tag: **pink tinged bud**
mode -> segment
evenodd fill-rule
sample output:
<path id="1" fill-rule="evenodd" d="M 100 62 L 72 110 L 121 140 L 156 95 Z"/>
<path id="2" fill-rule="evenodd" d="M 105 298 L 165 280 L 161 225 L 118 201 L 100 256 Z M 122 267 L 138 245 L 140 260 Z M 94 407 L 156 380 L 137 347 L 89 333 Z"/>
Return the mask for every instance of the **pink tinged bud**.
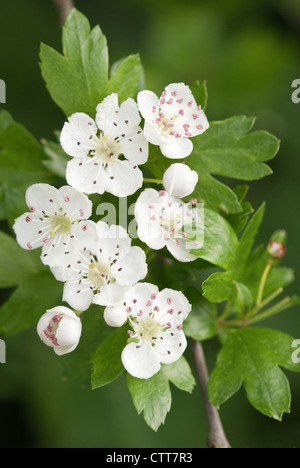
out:
<path id="1" fill-rule="evenodd" d="M 278 260 L 276 259 L 281 259 L 285 256 L 287 251 L 286 246 L 286 245 L 281 242 L 275 241 L 273 240 L 269 242 L 268 247 L 268 253 L 273 259 Z"/>
<path id="2" fill-rule="evenodd" d="M 32 221 L 32 217 L 31 216 L 27 216 L 25 219 L 26 222 L 29 223 Z"/>
<path id="3" fill-rule="evenodd" d="M 64 200 L 66 202 L 64 203 L 69 203 L 70 201 L 70 197 L 68 196 L 66 196 Z"/>

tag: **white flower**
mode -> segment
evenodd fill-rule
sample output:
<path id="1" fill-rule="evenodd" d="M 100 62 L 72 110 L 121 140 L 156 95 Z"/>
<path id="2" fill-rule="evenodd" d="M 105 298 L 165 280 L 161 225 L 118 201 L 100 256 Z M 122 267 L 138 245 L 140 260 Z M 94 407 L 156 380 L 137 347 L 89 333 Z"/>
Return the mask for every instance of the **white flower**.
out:
<path id="1" fill-rule="evenodd" d="M 79 250 L 70 263 L 66 268 L 53 269 L 56 278 L 60 280 L 67 279 L 64 288 L 63 300 L 67 302 L 74 309 L 82 311 L 87 310 L 92 303 L 104 306 L 111 306 L 118 305 L 123 299 L 125 292 L 133 285 L 145 278 L 147 271 L 146 255 L 142 249 L 136 246 L 132 247 L 130 238 L 125 230 L 119 226 L 109 226 L 102 222 L 97 223 L 98 233 L 98 240 L 91 250 Z"/>
<path id="2" fill-rule="evenodd" d="M 196 186 L 198 182 L 198 176 L 197 172 L 192 170 L 185 164 L 175 163 L 168 168 L 164 174 L 163 180 L 163 184 L 165 189 L 169 195 L 180 198 L 183 198 L 190 195 L 194 191 Z"/>
<path id="3" fill-rule="evenodd" d="M 193 149 L 193 144 L 189 138 L 202 134 L 209 128 L 209 123 L 201 107 L 197 105 L 190 88 L 183 83 L 175 83 L 167 86 L 159 99 L 152 91 L 141 91 L 138 95 L 138 106 L 141 113 L 145 120 L 144 135 L 149 142 L 155 145 L 159 145 L 162 153 L 168 158 L 177 159 L 184 158 L 190 155 Z"/>
<path id="4" fill-rule="evenodd" d="M 175 197 L 170 196 L 164 191 L 157 191 L 153 189 L 147 189 L 141 193 L 136 203 L 135 210 L 135 216 L 138 228 L 138 237 L 152 249 L 157 250 L 167 247 L 170 253 L 178 260 L 182 262 L 196 261 L 197 257 L 188 252 L 199 245 L 199 241 L 188 241 L 184 227 L 196 222 L 197 218 L 197 210 L 190 205 Z"/>
<path id="5" fill-rule="evenodd" d="M 137 109 L 137 105 L 133 99 L 128 99 L 118 107 L 118 94 L 110 94 L 97 108 L 96 123 L 87 115 L 83 113 L 73 114 L 65 124 L 61 133 L 61 144 L 65 152 L 74 158 L 67 165 L 66 177 L 69 184 L 88 194 L 109 192 L 116 196 L 121 197 L 129 196 L 142 187 L 143 175 L 138 165 L 146 163 L 148 156 L 148 144 L 139 125 L 141 118 Z M 120 158 L 122 154 L 124 158 Z"/>
<path id="6" fill-rule="evenodd" d="M 120 327 L 125 324 L 128 318 L 127 311 L 126 313 L 126 308 L 123 304 L 118 306 L 114 306 L 106 307 L 104 311 L 104 319 L 107 324 L 112 327 Z"/>
<path id="7" fill-rule="evenodd" d="M 35 184 L 28 188 L 26 195 L 26 201 L 30 212 L 24 214 L 17 219 L 13 227 L 15 231 L 18 243 L 25 249 L 29 250 L 43 247 L 41 258 L 44 264 L 52 266 L 62 265 L 69 262 L 70 258 L 77 249 L 79 244 L 89 248 L 95 241 L 97 232 L 95 223 L 86 220 L 92 215 L 92 204 L 88 197 L 72 187 L 64 186 L 58 190 L 54 187 L 47 184 Z"/>
<path id="8" fill-rule="evenodd" d="M 139 283 L 131 288 L 125 296 L 125 305 L 128 315 L 128 319 L 133 331 L 129 330 L 130 339 L 121 356 L 124 367 L 130 374 L 137 378 L 146 379 L 150 378 L 160 370 L 162 364 L 171 364 L 178 360 L 185 351 L 187 344 L 186 338 L 182 330 L 182 324 L 189 314 L 191 310 L 191 306 L 187 299 L 181 292 L 170 289 L 165 289 L 159 293 L 157 286 L 146 283 Z"/>
<path id="9" fill-rule="evenodd" d="M 38 334 L 43 342 L 48 346 L 54 348 L 55 353 L 60 356 L 71 352 L 78 346 L 82 331 L 82 326 L 80 318 L 70 309 L 62 306 L 58 306 L 46 312 L 41 318 L 37 327 Z"/>

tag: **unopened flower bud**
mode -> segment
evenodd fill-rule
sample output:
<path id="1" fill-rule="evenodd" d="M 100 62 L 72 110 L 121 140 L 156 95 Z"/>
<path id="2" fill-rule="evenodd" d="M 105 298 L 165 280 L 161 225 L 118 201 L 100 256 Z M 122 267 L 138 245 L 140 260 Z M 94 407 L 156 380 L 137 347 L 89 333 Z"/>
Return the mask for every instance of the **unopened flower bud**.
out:
<path id="1" fill-rule="evenodd" d="M 128 318 L 128 314 L 126 310 L 125 306 L 121 305 L 120 306 L 108 307 L 105 308 L 104 313 L 104 319 L 107 324 L 112 327 L 120 327 L 125 324 Z"/>
<path id="2" fill-rule="evenodd" d="M 53 348 L 56 354 L 60 356 L 72 352 L 77 347 L 82 333 L 82 327 L 80 318 L 70 309 L 62 306 L 59 306 L 47 311 L 41 318 L 37 327 L 38 334 L 43 342 L 48 346 Z"/>
<path id="3" fill-rule="evenodd" d="M 166 190 L 170 196 L 174 196 L 179 198 L 183 198 L 192 194 L 197 184 L 198 180 L 198 176 L 197 172 L 190 169 L 187 165 L 179 163 L 175 163 L 170 166 L 166 171 L 163 178 L 163 184 Z"/>
<path id="4" fill-rule="evenodd" d="M 287 236 L 286 231 L 282 230 L 277 230 L 272 236 L 270 241 L 268 245 L 268 252 L 271 257 L 272 258 L 276 260 L 279 259 L 283 258 L 286 254 L 286 248 Z"/>
<path id="5" fill-rule="evenodd" d="M 282 259 L 286 254 L 286 248 L 285 244 L 271 240 L 268 245 L 268 254 L 274 259 Z"/>

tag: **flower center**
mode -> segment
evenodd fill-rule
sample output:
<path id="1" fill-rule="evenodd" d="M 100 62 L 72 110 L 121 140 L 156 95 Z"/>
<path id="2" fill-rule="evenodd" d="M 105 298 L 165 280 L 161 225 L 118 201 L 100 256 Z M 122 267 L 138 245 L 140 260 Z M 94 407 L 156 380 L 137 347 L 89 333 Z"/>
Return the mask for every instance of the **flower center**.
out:
<path id="1" fill-rule="evenodd" d="M 96 289 L 100 289 L 105 285 L 109 284 L 115 280 L 111 278 L 111 274 L 110 267 L 106 264 L 98 262 L 94 263 L 91 263 L 89 266 L 88 280 L 94 285 Z"/>
<path id="2" fill-rule="evenodd" d="M 171 216 L 161 216 L 160 219 L 160 225 L 163 230 L 165 236 L 169 237 L 167 238 L 174 237 L 178 237 L 178 234 L 181 233 L 182 227 L 182 219 L 181 215 L 178 213 Z"/>
<path id="3" fill-rule="evenodd" d="M 107 136 L 101 136 L 103 137 L 98 140 L 95 150 L 95 155 L 103 162 L 107 164 L 112 164 L 119 158 L 120 152 L 120 147 L 116 141 L 114 139 L 106 137 Z"/>
<path id="4" fill-rule="evenodd" d="M 52 230 L 49 234 L 53 237 L 56 233 L 62 234 L 66 234 L 70 232 L 72 228 L 72 223 L 71 219 L 67 217 L 62 214 L 54 215 L 51 219 L 51 224 Z"/>
<path id="5" fill-rule="evenodd" d="M 174 128 L 174 124 L 175 120 L 180 116 L 176 115 L 175 115 L 169 118 L 166 117 L 163 112 L 159 112 L 158 117 L 155 121 L 156 124 L 159 130 L 164 133 L 168 135 L 177 136 L 175 135 L 180 136 L 177 131 L 175 133 Z"/>
<path id="6" fill-rule="evenodd" d="M 157 339 L 157 338 L 160 334 L 161 328 L 161 324 L 155 321 L 155 319 L 151 317 L 147 317 L 139 321 L 139 322 L 136 328 L 136 333 L 139 339 L 149 342 L 153 341 L 153 339 Z"/>

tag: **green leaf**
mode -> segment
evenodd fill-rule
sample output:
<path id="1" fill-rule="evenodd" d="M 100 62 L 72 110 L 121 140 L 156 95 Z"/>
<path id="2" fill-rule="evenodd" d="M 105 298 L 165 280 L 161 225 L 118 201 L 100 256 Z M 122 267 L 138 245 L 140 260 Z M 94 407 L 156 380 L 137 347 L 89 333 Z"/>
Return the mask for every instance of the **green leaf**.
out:
<path id="1" fill-rule="evenodd" d="M 205 209 L 204 212 L 199 210 L 200 225 L 204 225 L 204 242 L 202 247 L 198 249 L 193 249 L 192 253 L 196 256 L 225 269 L 230 270 L 235 260 L 237 247 L 238 247 L 238 239 L 234 231 L 228 222 L 219 214 L 209 209 Z"/>
<path id="2" fill-rule="evenodd" d="M 92 376 L 91 380 L 93 389 L 99 388 L 112 382 L 124 372 L 124 367 L 121 360 L 121 353 L 127 343 L 128 337 L 127 333 L 128 325 L 125 324 L 123 327 L 117 329 L 111 334 L 100 344 L 92 358 Z"/>
<path id="3" fill-rule="evenodd" d="M 127 385 L 136 409 L 139 414 L 143 413 L 145 422 L 155 431 L 164 423 L 167 415 L 171 408 L 172 400 L 172 396 L 170 388 L 170 381 L 181 390 L 192 393 L 196 383 L 189 365 L 183 355 L 179 360 L 172 364 L 168 365 L 162 365 L 161 370 L 150 379 L 139 379 L 127 374 Z"/>
<path id="4" fill-rule="evenodd" d="M 201 81 L 197 81 L 192 84 L 190 88 L 194 96 L 195 100 L 198 105 L 201 105 L 203 110 L 205 111 L 207 107 L 208 99 L 207 83 L 206 81 L 200 82 Z"/>
<path id="5" fill-rule="evenodd" d="M 187 361 L 183 355 L 179 360 L 172 364 L 163 366 L 163 372 L 166 378 L 171 382 L 178 388 L 183 391 L 190 393 L 192 393 L 196 384 L 196 382 L 189 365 Z"/>
<path id="6" fill-rule="evenodd" d="M 95 114 L 97 105 L 108 95 L 115 92 L 120 94 L 120 102 L 129 97 L 134 97 L 137 91 L 142 70 L 138 56 L 131 56 L 124 60 L 117 68 L 109 82 L 108 71 L 109 67 L 107 41 L 98 25 L 91 30 L 88 19 L 74 8 L 66 20 L 63 30 L 63 55 L 42 43 L 40 53 L 42 75 L 46 83 L 47 88 L 52 98 L 68 117 L 77 112 L 83 112 L 93 117 Z"/>
<path id="7" fill-rule="evenodd" d="M 66 169 L 68 161 L 70 161 L 70 157 L 64 152 L 60 144 L 50 141 L 43 139 L 42 142 L 44 151 L 47 158 L 43 160 L 43 165 L 53 174 L 61 178 L 65 179 L 66 173 Z"/>
<path id="8" fill-rule="evenodd" d="M 216 307 L 205 299 L 203 297 L 195 288 L 188 288 L 184 292 L 189 301 L 192 305 L 192 310 L 184 323 L 184 331 L 187 336 L 199 341 L 203 341 L 211 338 L 215 336 L 217 332 L 217 311 Z"/>
<path id="9" fill-rule="evenodd" d="M 224 301 L 228 301 L 232 299 L 233 283 L 233 277 L 232 272 L 216 272 L 209 276 L 209 278 L 202 283 L 203 293 L 204 297 L 209 301 L 213 303 L 220 303 Z"/>
<path id="10" fill-rule="evenodd" d="M 131 97 L 133 97 L 137 94 L 139 82 L 141 78 L 142 70 L 142 66 L 141 61 L 139 55 L 132 55 L 121 61 L 119 65 L 115 68 L 110 80 L 109 85 L 109 90 L 108 94 L 112 93 L 117 91 L 119 96 L 119 103 L 120 103 Z"/>
<path id="11" fill-rule="evenodd" d="M 13 335 L 37 325 L 39 318 L 48 310 L 58 305 L 62 296 L 63 284 L 56 281 L 49 271 L 41 271 L 37 274 L 29 274 L 19 283 L 17 288 L 12 294 L 8 300 L 0 309 L 0 332 L 9 335 Z M 24 263 L 22 269 L 24 274 Z"/>
<path id="12" fill-rule="evenodd" d="M 168 379 L 162 370 L 151 378 L 146 380 L 142 379 L 138 379 L 128 374 L 127 377 L 127 385 L 135 407 L 139 415 L 143 412 L 143 416 L 146 423 L 155 431 L 164 423 L 167 415 L 171 408 L 172 401 L 172 397 Z"/>
<path id="13" fill-rule="evenodd" d="M 253 304 L 253 298 L 251 293 L 247 287 L 246 285 L 233 281 L 233 283 L 236 288 L 236 299 L 237 315 L 237 319 L 241 319 L 244 318 L 251 308 Z"/>
<path id="14" fill-rule="evenodd" d="M 236 116 L 226 120 L 217 122 L 210 122 L 210 127 L 204 134 L 192 139 L 194 146 L 193 152 L 188 158 L 188 163 L 192 170 L 196 170 L 199 176 L 199 182 L 194 193 L 195 197 L 205 202 L 208 207 L 226 214 L 233 214 L 242 213 L 244 209 L 241 204 L 238 194 L 213 176 L 227 177 L 240 180 L 257 180 L 272 173 L 271 169 L 265 163 L 275 156 L 279 148 L 279 141 L 268 132 L 260 131 L 251 132 L 255 119 L 243 116 Z M 155 149 L 151 148 L 150 157 L 146 166 L 155 177 L 161 178 L 164 171 L 168 166 L 168 162 L 161 158 L 160 152 Z"/>
<path id="15" fill-rule="evenodd" d="M 280 366 L 292 371 L 300 372 L 300 365 L 292 363 L 292 349 L 293 338 L 283 333 L 273 330 L 261 328 L 246 328 L 231 333 L 219 354 L 216 367 L 211 376 L 208 387 L 209 398 L 214 405 L 218 407 L 226 401 L 244 385 L 250 403 L 259 411 L 268 416 L 278 420 L 282 420 L 282 415 L 290 411 L 291 398 L 288 380 L 280 368 Z"/>

